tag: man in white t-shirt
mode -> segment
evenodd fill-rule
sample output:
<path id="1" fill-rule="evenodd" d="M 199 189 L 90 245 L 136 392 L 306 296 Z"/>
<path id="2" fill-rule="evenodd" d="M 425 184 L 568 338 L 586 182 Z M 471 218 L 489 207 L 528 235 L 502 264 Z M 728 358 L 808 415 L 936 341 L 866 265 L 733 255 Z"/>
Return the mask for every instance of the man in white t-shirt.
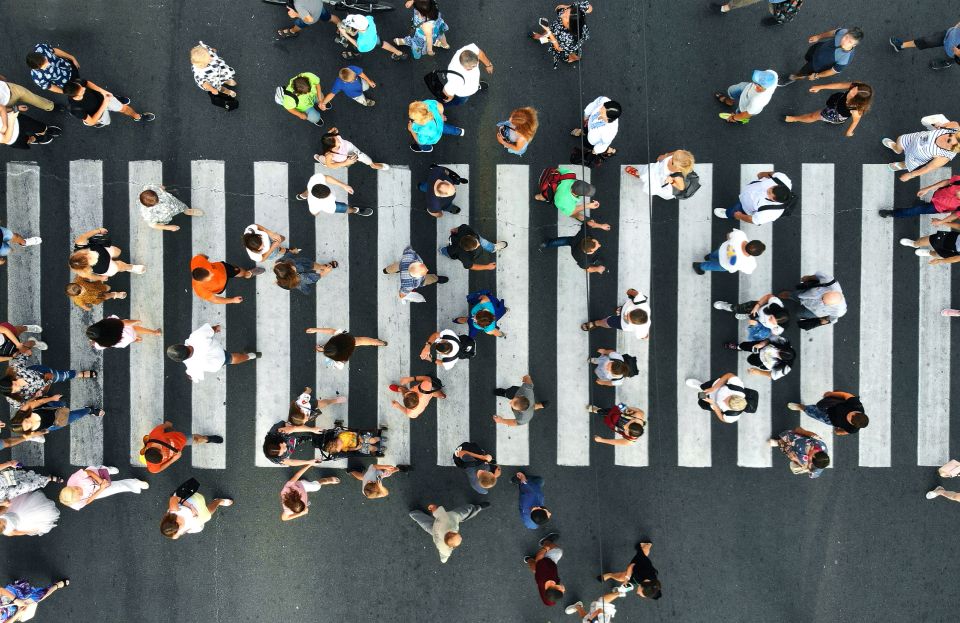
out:
<path id="1" fill-rule="evenodd" d="M 778 83 L 778 74 L 773 70 L 753 70 L 750 82 L 741 82 L 728 87 L 726 95 L 720 92 L 715 93 L 715 97 L 722 103 L 736 110 L 732 113 L 725 112 L 719 114 L 719 117 L 727 122 L 746 124 L 752 116 L 759 114 L 771 100 Z"/>
<path id="2" fill-rule="evenodd" d="M 259 352 L 237 353 L 230 353 L 226 351 L 215 337 L 221 330 L 219 325 L 211 325 L 206 323 L 194 331 L 183 343 L 169 346 L 165 351 L 169 359 L 185 364 L 187 375 L 194 383 L 198 383 L 204 379 L 205 374 L 218 372 L 224 365 L 237 364 L 256 359 L 263 355 Z"/>
<path id="3" fill-rule="evenodd" d="M 745 274 L 752 274 L 757 266 L 756 258 L 762 254 L 766 248 L 763 242 L 756 240 L 750 241 L 742 230 L 734 229 L 728 234 L 727 238 L 718 249 L 705 256 L 703 262 L 693 262 L 693 269 L 697 274 L 702 275 L 707 271 L 726 271 L 730 273 L 741 272 Z"/>
<path id="4" fill-rule="evenodd" d="M 472 43 L 461 48 L 455 52 L 448 66 L 447 80 L 444 89 L 444 103 L 449 106 L 454 106 L 463 104 L 473 95 L 487 85 L 481 81 L 480 65 L 483 65 L 488 74 L 493 74 L 493 65 L 482 49 Z"/>
<path id="5" fill-rule="evenodd" d="M 782 215 L 787 204 L 795 199 L 792 193 L 792 182 L 789 177 L 782 173 L 772 171 L 758 173 L 756 179 L 748 183 L 741 191 L 738 202 L 729 208 L 714 208 L 714 215 L 720 218 L 735 219 L 740 221 L 758 225 L 774 221 Z"/>
<path id="6" fill-rule="evenodd" d="M 608 328 L 622 331 L 633 334 L 640 339 L 648 339 L 651 325 L 651 310 L 648 297 L 631 288 L 626 291 L 627 299 L 613 314 L 596 320 L 582 323 L 581 330 L 588 331 L 598 328 Z"/>
<path id="7" fill-rule="evenodd" d="M 373 215 L 373 209 L 368 207 L 350 207 L 345 203 L 336 201 L 331 186 L 338 186 L 351 195 L 354 191 L 352 187 L 330 176 L 320 173 L 316 173 L 308 180 L 307 190 L 297 195 L 296 200 L 308 202 L 308 209 L 312 215 L 316 216 L 322 213 L 331 214 L 355 214 L 359 216 L 369 216 Z"/>

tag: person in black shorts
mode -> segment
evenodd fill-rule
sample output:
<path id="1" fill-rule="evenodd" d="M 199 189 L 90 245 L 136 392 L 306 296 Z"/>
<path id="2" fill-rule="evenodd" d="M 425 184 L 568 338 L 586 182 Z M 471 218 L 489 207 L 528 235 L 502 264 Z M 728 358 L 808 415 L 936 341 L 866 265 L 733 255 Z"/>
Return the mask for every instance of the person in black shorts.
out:
<path id="1" fill-rule="evenodd" d="M 105 127 L 111 123 L 110 112 L 118 112 L 129 117 L 138 122 L 155 120 L 156 116 L 150 112 L 139 113 L 130 106 L 130 98 L 115 95 L 90 81 L 73 80 L 64 86 L 64 93 L 67 97 L 67 108 L 69 113 L 83 122 L 87 126 L 99 128 Z"/>
<path id="2" fill-rule="evenodd" d="M 915 240 L 908 238 L 900 238 L 900 245 L 915 248 L 915 254 L 922 257 L 930 257 L 929 264 L 933 265 L 944 264 L 951 264 L 960 261 L 960 223 L 951 222 L 945 224 L 952 231 L 939 231 L 929 236 L 925 236 Z"/>
<path id="3" fill-rule="evenodd" d="M 808 405 L 792 402 L 787 405 L 789 409 L 803 412 L 810 417 L 820 422 L 834 427 L 834 434 L 840 436 L 856 434 L 869 424 L 869 419 L 865 412 L 864 407 L 858 396 L 848 392 L 838 391 L 829 391 L 824 393 L 822 398 L 814 405 Z"/>
<path id="4" fill-rule="evenodd" d="M 507 242 L 501 241 L 494 244 L 481 236 L 466 223 L 450 230 L 450 236 L 448 245 L 439 249 L 440 254 L 451 259 L 459 260 L 466 269 L 476 271 L 496 269 L 496 259 L 494 254 L 506 248 Z"/>
<path id="5" fill-rule="evenodd" d="M 944 31 L 940 31 L 920 38 L 905 41 L 899 38 L 891 37 L 888 41 L 897 53 L 905 49 L 915 48 L 920 50 L 942 48 L 947 58 L 934 60 L 929 63 L 930 69 L 937 70 L 947 69 L 960 60 L 960 23 Z"/>
<path id="6" fill-rule="evenodd" d="M 652 542 L 641 542 L 636 545 L 636 553 L 626 569 L 621 572 L 605 573 L 597 577 L 598 581 L 603 582 L 610 580 L 621 582 L 621 586 L 617 590 L 624 594 L 635 590 L 637 595 L 646 599 L 660 599 L 662 592 L 661 584 L 657 576 L 658 572 L 648 557 L 652 546 Z"/>
<path id="7" fill-rule="evenodd" d="M 453 214 L 461 213 L 461 208 L 454 204 L 457 190 L 456 186 L 460 184 L 466 184 L 467 180 L 448 168 L 433 164 L 428 172 L 426 180 L 419 183 L 418 189 L 426 195 L 426 210 L 432 217 L 439 218 L 446 212 Z"/>

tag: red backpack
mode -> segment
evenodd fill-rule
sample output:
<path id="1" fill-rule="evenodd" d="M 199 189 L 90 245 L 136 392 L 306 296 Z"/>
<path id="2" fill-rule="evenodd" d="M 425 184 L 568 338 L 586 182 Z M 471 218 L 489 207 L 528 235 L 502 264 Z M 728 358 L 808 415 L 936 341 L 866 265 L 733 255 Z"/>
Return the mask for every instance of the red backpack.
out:
<path id="1" fill-rule="evenodd" d="M 557 167 L 550 167 L 543 171 L 539 179 L 539 193 L 544 197 L 546 201 L 552 201 L 555 195 L 557 187 L 562 181 L 576 179 L 575 173 L 561 173 Z"/>

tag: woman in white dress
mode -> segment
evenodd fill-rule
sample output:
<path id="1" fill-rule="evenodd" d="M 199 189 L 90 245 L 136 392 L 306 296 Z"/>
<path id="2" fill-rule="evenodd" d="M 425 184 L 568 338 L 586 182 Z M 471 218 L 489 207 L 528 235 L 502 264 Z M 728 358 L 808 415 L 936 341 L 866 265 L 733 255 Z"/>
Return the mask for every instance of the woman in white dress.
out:
<path id="1" fill-rule="evenodd" d="M 120 472 L 117 467 L 91 466 L 79 470 L 70 476 L 64 488 L 60 491 L 59 500 L 64 505 L 78 511 L 98 499 L 125 492 L 138 493 L 149 488 L 149 482 L 137 479 L 128 479 L 113 481 L 110 477 Z"/>
<path id="2" fill-rule="evenodd" d="M 52 530 L 57 524 L 60 514 L 55 504 L 39 491 L 32 491 L 18 496 L 7 502 L 0 502 L 0 532 L 6 536 L 37 536 L 45 534 Z"/>
<path id="3" fill-rule="evenodd" d="M 695 162 L 693 154 L 685 150 L 677 150 L 663 154 L 658 157 L 657 161 L 639 169 L 636 176 L 642 181 L 642 192 L 668 200 L 675 199 L 674 191 L 681 192 L 686 186 L 685 179 L 693 169 Z"/>

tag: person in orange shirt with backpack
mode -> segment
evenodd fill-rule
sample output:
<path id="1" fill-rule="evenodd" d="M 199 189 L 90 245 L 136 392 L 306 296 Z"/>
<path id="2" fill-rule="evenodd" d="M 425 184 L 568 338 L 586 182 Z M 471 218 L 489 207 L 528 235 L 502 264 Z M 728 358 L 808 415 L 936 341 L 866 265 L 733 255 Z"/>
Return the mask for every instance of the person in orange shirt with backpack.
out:
<path id="1" fill-rule="evenodd" d="M 190 265 L 193 291 L 197 296 L 214 304 L 237 304 L 243 301 L 243 296 L 226 297 L 222 296 L 230 279 L 237 277 L 249 279 L 263 273 L 264 269 L 260 266 L 244 270 L 225 262 L 211 262 L 206 255 L 198 254 L 192 258 Z"/>

